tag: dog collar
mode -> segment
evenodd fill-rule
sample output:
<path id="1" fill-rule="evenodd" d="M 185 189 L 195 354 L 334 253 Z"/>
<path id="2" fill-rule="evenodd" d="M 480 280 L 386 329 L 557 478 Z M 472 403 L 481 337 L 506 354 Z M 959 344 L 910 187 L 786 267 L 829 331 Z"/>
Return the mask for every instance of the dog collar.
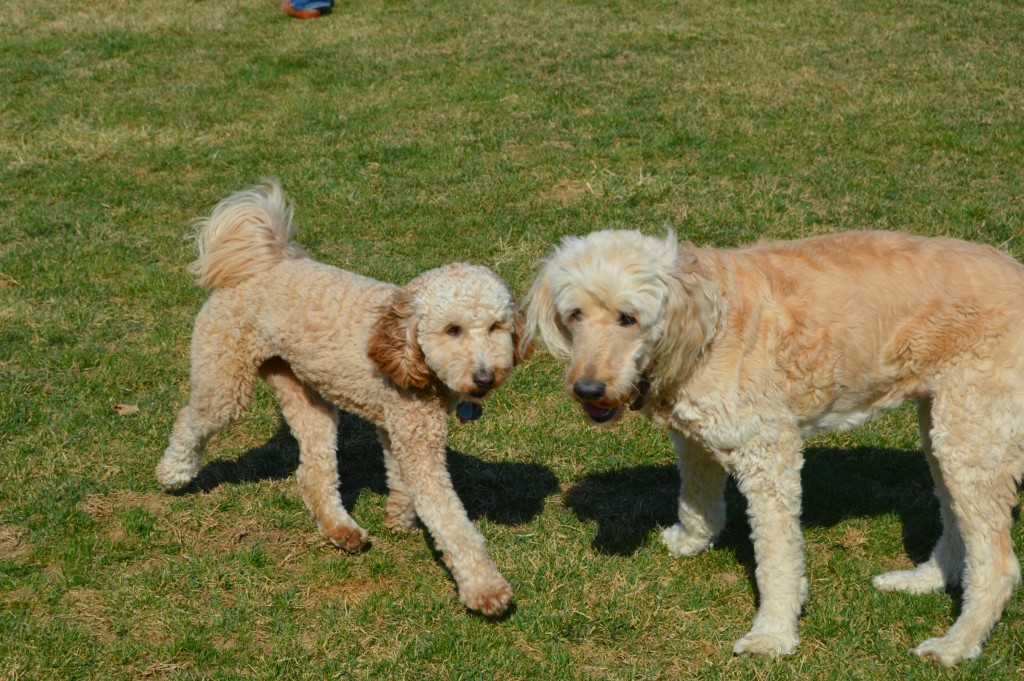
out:
<path id="1" fill-rule="evenodd" d="M 630 411 L 637 411 L 643 408 L 646 402 L 651 385 L 650 381 L 644 373 L 640 378 L 636 389 L 637 391 L 637 396 L 630 406 Z"/>

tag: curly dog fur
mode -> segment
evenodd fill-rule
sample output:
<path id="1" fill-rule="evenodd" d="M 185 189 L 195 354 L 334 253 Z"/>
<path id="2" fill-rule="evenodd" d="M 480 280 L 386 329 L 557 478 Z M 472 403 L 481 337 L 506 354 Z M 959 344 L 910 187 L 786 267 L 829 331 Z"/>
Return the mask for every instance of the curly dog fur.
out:
<path id="1" fill-rule="evenodd" d="M 196 225 L 198 258 L 192 268 L 211 293 L 196 319 L 191 349 L 191 391 L 189 403 L 178 415 L 168 446 L 156 469 L 157 480 L 165 490 L 180 490 L 196 478 L 207 439 L 246 412 L 258 374 L 277 394 L 283 415 L 300 446 L 299 489 L 323 536 L 349 552 L 364 548 L 368 535 L 347 512 L 338 493 L 337 407 L 375 423 L 383 450 L 389 492 L 384 524 L 395 529 L 413 529 L 418 517 L 431 533 L 467 607 L 491 616 L 508 610 L 513 593 L 486 553 L 484 540 L 469 519 L 452 486 L 446 466 L 447 413 L 458 401 L 478 402 L 505 380 L 530 349 L 518 305 L 499 278 L 486 268 L 457 263 L 429 271 L 400 288 L 314 261 L 292 240 L 292 212 L 278 184 L 271 182 L 231 195 Z"/>
<path id="2" fill-rule="evenodd" d="M 947 238 L 926 238 L 896 233 L 852 233 L 723 250 L 678 243 L 673 232 L 661 240 L 630 231 L 605 231 L 563 241 L 546 262 L 528 296 L 528 333 L 539 331 L 552 354 L 569 363 L 566 386 L 592 422 L 613 423 L 629 403 L 672 434 L 681 478 L 677 523 L 661 535 L 673 555 L 692 555 L 710 547 L 725 524 L 724 486 L 731 474 L 748 503 L 760 604 L 751 630 L 734 645 L 735 653 L 789 654 L 796 648 L 798 619 L 807 589 L 799 523 L 803 439 L 820 430 L 851 428 L 907 399 L 917 399 L 922 443 L 940 501 L 943 532 L 929 560 L 912 570 L 886 573 L 873 580 L 878 589 L 923 593 L 962 583 L 963 610 L 946 635 L 924 641 L 911 652 L 947 665 L 976 657 L 1021 577 L 1011 538 L 1012 513 L 1024 467 L 1024 266 L 994 249 Z"/>

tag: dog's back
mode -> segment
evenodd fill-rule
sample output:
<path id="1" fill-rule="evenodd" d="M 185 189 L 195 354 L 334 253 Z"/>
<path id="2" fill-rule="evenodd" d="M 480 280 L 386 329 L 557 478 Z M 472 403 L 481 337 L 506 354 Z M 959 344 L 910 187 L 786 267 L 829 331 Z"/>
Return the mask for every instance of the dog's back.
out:
<path id="1" fill-rule="evenodd" d="M 1024 362 L 1024 266 L 991 247 L 950 239 L 881 232 L 862 232 L 762 244 L 733 251 L 706 249 L 700 253 L 730 304 L 727 326 L 736 330 L 765 319 L 764 342 L 748 348 L 736 333 L 721 341 L 718 355 L 721 359 L 732 345 L 748 365 L 763 353 L 761 364 L 777 368 L 774 380 L 786 383 L 788 400 L 808 432 L 864 419 L 831 419 L 819 410 L 853 408 L 834 403 L 836 391 L 867 411 L 893 406 L 907 397 L 931 393 L 936 376 L 968 356 L 1007 367 L 1006 379 L 1024 383 L 1024 376 L 1009 367 Z"/>
<path id="2" fill-rule="evenodd" d="M 767 242 L 734 251 L 716 251 L 726 257 L 733 256 L 740 271 L 763 278 L 776 298 L 796 294 L 803 298 L 836 295 L 846 301 L 852 296 L 890 294 L 886 301 L 874 299 L 874 303 L 895 303 L 921 296 L 941 296 L 946 299 L 965 297 L 989 298 L 1000 295 L 1008 289 L 1019 292 L 1024 285 L 1024 267 L 1008 256 L 988 246 L 942 237 L 926 237 L 894 232 L 849 232 L 794 241 Z M 1024 307 L 1024 300 L 1017 298 L 1017 307 Z"/>
<path id="3" fill-rule="evenodd" d="M 984 334 L 1024 336 L 1024 266 L 992 247 L 952 239 L 883 232 L 857 232 L 786 242 L 772 242 L 734 251 L 703 251 L 710 261 L 717 262 L 736 303 L 777 307 L 784 318 L 800 328 L 828 329 L 873 345 L 865 350 L 876 355 L 885 345 L 893 349 L 904 343 L 918 344 L 919 357 L 926 339 L 945 346 L 940 354 L 950 356 L 950 342 L 965 348 L 971 344 L 971 335 Z"/>

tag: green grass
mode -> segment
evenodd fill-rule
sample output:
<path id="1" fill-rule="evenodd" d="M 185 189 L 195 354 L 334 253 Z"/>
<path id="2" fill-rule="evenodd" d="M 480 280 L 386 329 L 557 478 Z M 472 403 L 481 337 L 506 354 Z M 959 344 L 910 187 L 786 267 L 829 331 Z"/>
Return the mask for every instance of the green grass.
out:
<path id="1" fill-rule="evenodd" d="M 518 598 L 515 614 L 495 622 L 466 613 L 423 534 L 394 534 L 381 527 L 385 488 L 379 449 L 367 424 L 347 419 L 342 444 L 344 498 L 374 540 L 369 553 L 344 556 L 320 539 L 292 481 L 298 456 L 263 388 L 249 417 L 212 442 L 198 493 L 161 494 L 152 475 L 176 412 L 187 399 L 189 328 L 204 295 L 187 274 L 187 223 L 229 193 L 273 174 L 296 202 L 302 241 L 319 259 L 396 283 L 451 259 L 488 264 L 524 295 L 540 257 L 563 235 L 621 226 L 659 234 L 667 224 L 695 242 L 720 246 L 860 228 L 896 229 L 977 239 L 1024 258 L 1024 14 L 1015 2 L 478 0 L 340 2 L 328 19 L 298 23 L 277 12 L 277 0 L 143 0 L 37 5 L 0 1 L 0 678 L 329 678 L 560 679 L 1019 678 L 1024 672 L 1024 590 L 1016 592 L 979 659 L 948 672 L 917 661 L 906 649 L 947 629 L 960 608 L 959 593 L 912 597 L 875 592 L 869 577 L 926 556 L 940 529 L 911 411 L 905 408 L 852 433 L 815 439 L 807 448 L 804 521 L 810 585 L 798 654 L 781 660 L 731 658 L 731 643 L 746 631 L 755 610 L 753 559 L 742 499 L 731 486 L 729 523 L 719 548 L 688 560 L 672 559 L 656 537 L 672 519 L 677 480 L 667 437 L 635 416 L 615 431 L 588 429 L 561 390 L 561 369 L 542 351 L 524 366 L 472 427 L 453 427 L 449 458 L 456 486 Z M 1014 528 L 1015 552 L 1024 555 L 1024 527 Z"/>

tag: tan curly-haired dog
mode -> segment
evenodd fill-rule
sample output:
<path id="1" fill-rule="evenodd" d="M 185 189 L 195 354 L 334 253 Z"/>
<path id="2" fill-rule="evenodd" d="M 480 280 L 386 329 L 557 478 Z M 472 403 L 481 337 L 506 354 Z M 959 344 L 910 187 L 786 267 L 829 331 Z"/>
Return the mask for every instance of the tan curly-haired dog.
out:
<path id="1" fill-rule="evenodd" d="M 197 477 L 203 448 L 212 435 L 246 412 L 258 374 L 275 390 L 285 418 L 301 449 L 297 476 L 301 495 L 325 538 L 349 552 L 364 547 L 369 536 L 347 512 L 340 497 L 336 450 L 338 407 L 376 424 L 384 455 L 389 492 L 384 524 L 394 529 L 413 529 L 418 516 L 432 535 L 467 607 L 488 615 L 500 615 L 510 607 L 513 592 L 487 555 L 483 541 L 454 491 L 446 466 L 447 413 L 457 404 L 460 417 L 470 419 L 480 415 L 479 401 L 503 382 L 530 350 L 517 304 L 501 280 L 487 268 L 457 263 L 428 271 L 401 288 L 314 261 L 292 239 L 292 211 L 276 181 L 236 193 L 217 205 L 209 217 L 197 223 L 198 260 L 192 265 L 202 285 L 213 290 L 196 318 L 191 349 L 191 391 L 189 404 L 179 413 L 166 451 L 156 469 L 156 478 L 165 490 L 181 490 Z"/>
<path id="2" fill-rule="evenodd" d="M 907 399 L 917 399 L 922 443 L 941 505 L 943 532 L 930 559 L 912 570 L 891 572 L 874 578 L 877 589 L 924 593 L 963 583 L 963 611 L 946 635 L 924 641 L 911 652 L 947 664 L 976 657 L 1021 577 L 1011 538 L 1012 514 L 1024 466 L 1024 266 L 992 248 L 946 238 L 926 238 L 896 233 L 850 233 L 727 250 L 700 247 L 630 231 L 602 231 L 583 238 L 566 238 L 546 262 L 529 296 L 528 323 L 540 331 L 552 354 L 570 363 L 566 384 L 591 422 L 614 423 L 628 403 L 671 432 L 681 477 L 677 524 L 663 532 L 662 539 L 675 555 L 691 555 L 709 548 L 725 524 L 724 487 L 730 473 L 748 502 L 760 603 L 751 631 L 734 644 L 735 653 L 789 654 L 798 645 L 797 622 L 807 592 L 800 526 L 802 447 L 805 437 L 822 430 L 851 428 Z"/>

